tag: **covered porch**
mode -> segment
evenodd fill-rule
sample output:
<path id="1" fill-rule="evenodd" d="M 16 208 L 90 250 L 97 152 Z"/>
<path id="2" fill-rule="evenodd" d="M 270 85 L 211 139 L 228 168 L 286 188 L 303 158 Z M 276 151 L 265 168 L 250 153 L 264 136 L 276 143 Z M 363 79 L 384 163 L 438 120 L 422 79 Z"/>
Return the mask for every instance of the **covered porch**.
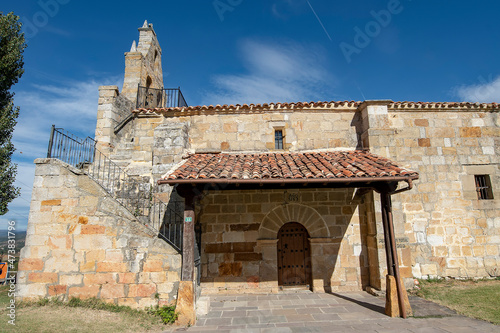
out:
<path id="1" fill-rule="evenodd" d="M 362 150 L 347 151 L 328 151 L 296 153 L 224 154 L 193 154 L 164 176 L 160 183 L 176 186 L 177 193 L 185 198 L 183 262 L 182 279 L 179 291 L 179 307 L 193 308 L 195 301 L 195 249 L 199 249 L 201 264 L 199 269 L 202 294 L 261 293 L 274 293 L 292 288 L 316 292 L 359 291 L 371 286 L 380 289 L 385 279 L 385 271 L 394 278 L 401 314 L 405 316 L 401 284 L 392 217 L 391 195 L 411 188 L 413 180 L 418 178 L 418 174 L 404 169 L 389 160 Z M 379 217 L 383 235 L 377 233 L 377 215 L 374 202 L 376 198 L 373 190 L 380 194 L 381 212 Z M 379 257 L 379 242 L 384 244 L 385 260 Z M 398 190 L 399 182 L 407 184 Z"/>

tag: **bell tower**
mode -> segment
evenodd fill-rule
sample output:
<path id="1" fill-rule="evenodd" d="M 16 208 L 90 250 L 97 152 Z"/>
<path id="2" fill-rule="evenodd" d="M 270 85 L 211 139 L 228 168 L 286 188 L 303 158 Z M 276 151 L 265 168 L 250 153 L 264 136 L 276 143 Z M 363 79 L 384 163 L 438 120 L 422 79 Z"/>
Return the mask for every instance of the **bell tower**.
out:
<path id="1" fill-rule="evenodd" d="M 123 88 L 121 94 L 126 97 L 135 105 L 139 86 L 148 88 L 163 89 L 163 79 L 161 59 L 162 52 L 155 32 L 153 28 L 153 24 L 147 22 L 147 19 L 139 30 L 139 41 L 137 45 L 134 40 L 130 51 L 125 53 L 125 74 Z"/>

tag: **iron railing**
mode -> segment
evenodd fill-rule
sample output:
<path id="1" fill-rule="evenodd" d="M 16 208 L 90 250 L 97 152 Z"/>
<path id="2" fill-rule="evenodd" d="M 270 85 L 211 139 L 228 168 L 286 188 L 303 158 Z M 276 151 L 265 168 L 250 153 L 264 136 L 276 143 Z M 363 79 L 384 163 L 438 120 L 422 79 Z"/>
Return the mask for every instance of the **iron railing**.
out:
<path id="1" fill-rule="evenodd" d="M 183 216 L 183 202 L 173 195 L 168 204 L 159 199 L 156 189 L 150 182 L 150 177 L 134 177 L 129 175 L 115 163 L 96 148 L 96 142 L 90 137 L 82 139 L 53 125 L 51 132 L 47 156 L 49 158 L 55 158 L 82 170 L 92 179 L 98 183 L 103 189 L 133 214 L 141 223 L 157 232 L 159 237 L 166 241 L 180 252 L 182 248 Z"/>
<path id="2" fill-rule="evenodd" d="M 181 107 L 188 106 L 181 91 L 180 88 L 166 89 L 160 89 L 138 86 L 138 89 L 136 105 L 137 108 L 160 108 Z"/>

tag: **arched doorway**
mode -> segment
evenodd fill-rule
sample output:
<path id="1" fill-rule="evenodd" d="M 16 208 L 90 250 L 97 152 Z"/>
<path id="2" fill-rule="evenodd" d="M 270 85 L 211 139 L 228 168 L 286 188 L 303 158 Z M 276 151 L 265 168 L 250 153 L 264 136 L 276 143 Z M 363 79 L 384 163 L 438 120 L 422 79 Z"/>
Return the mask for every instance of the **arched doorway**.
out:
<path id="1" fill-rule="evenodd" d="M 283 287 L 302 286 L 310 288 L 311 284 L 311 260 L 309 238 L 307 230 L 302 224 L 295 222 L 290 222 L 283 225 L 278 232 L 278 241 L 277 245 L 278 259 L 278 284 Z"/>

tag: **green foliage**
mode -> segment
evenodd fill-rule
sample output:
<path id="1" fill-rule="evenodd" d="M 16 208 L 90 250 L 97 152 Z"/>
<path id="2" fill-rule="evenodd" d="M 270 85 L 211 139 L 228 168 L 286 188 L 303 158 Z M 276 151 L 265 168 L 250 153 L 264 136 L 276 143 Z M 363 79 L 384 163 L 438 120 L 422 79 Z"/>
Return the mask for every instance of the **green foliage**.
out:
<path id="1" fill-rule="evenodd" d="M 166 306 L 160 307 L 156 306 L 149 309 L 148 312 L 149 313 L 153 315 L 159 316 L 162 320 L 164 324 L 168 324 L 173 323 L 177 320 L 178 315 L 175 312 L 175 306 Z"/>
<path id="2" fill-rule="evenodd" d="M 127 315 L 140 316 L 149 316 L 160 317 L 162 322 L 166 324 L 174 323 L 178 316 L 175 312 L 175 306 L 151 307 L 145 311 L 141 310 L 133 309 L 127 306 L 122 306 L 105 302 L 97 298 L 82 299 L 73 297 L 72 296 L 67 303 L 56 297 L 51 298 L 40 298 L 39 300 L 32 302 L 20 302 L 17 307 L 26 307 L 33 306 L 37 307 L 46 306 L 57 306 L 73 308 L 85 308 L 95 310 L 100 310 L 118 313 L 126 313 Z"/>
<path id="3" fill-rule="evenodd" d="M 11 162 L 11 157 L 15 149 L 11 141 L 14 128 L 17 122 L 16 120 L 19 114 L 19 108 L 14 106 L 13 101 L 14 93 L 10 92 L 11 86 L 18 82 L 24 71 L 23 52 L 26 46 L 25 42 L 24 35 L 21 31 L 21 24 L 18 17 L 12 13 L 4 14 L 0 11 L 0 115 L 0 215 L 4 215 L 8 210 L 7 205 L 15 198 L 19 195 L 19 189 L 13 186 L 17 169 L 16 165 Z"/>
<path id="4" fill-rule="evenodd" d="M 91 298 L 83 300 L 79 298 L 72 297 L 67 304 L 70 307 L 80 307 L 92 309 L 97 310 L 103 310 L 111 312 L 140 313 L 140 310 L 135 310 L 127 306 L 123 306 L 107 303 L 97 298 Z"/>
<path id="5" fill-rule="evenodd" d="M 416 292 L 417 296 L 427 299 L 448 307 L 456 311 L 460 314 L 479 319 L 486 320 L 498 325 L 500 324 L 500 293 L 500 283 L 498 279 L 480 279 L 476 280 L 470 279 L 463 280 L 445 279 L 431 279 L 429 280 L 419 280 L 421 289 Z"/>
<path id="6" fill-rule="evenodd" d="M 427 277 L 427 279 L 425 281 L 429 283 L 438 283 L 445 282 L 446 280 L 440 277 Z"/>

